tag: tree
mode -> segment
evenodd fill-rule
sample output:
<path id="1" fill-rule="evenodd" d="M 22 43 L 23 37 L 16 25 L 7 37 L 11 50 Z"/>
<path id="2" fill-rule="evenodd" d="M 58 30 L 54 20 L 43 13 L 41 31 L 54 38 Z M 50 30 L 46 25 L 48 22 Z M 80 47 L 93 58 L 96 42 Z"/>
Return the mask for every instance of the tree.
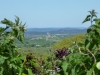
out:
<path id="1" fill-rule="evenodd" d="M 66 38 L 62 39 L 60 42 L 56 43 L 53 47 L 55 49 L 61 49 L 65 47 L 65 48 L 69 48 L 74 42 L 78 42 L 77 43 L 81 42 L 81 43 L 85 41 L 85 34 L 79 34 L 72 37 L 68 38 Z"/>

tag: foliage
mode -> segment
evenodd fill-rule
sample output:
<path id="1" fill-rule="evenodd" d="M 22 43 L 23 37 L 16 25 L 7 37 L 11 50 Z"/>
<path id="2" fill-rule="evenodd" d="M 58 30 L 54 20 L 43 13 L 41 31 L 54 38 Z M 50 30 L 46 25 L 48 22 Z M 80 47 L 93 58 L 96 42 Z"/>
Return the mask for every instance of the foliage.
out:
<path id="1" fill-rule="evenodd" d="M 21 20 L 16 16 L 15 23 L 5 18 L 5 19 L 1 21 L 1 23 L 6 25 L 6 26 L 5 28 L 1 27 L 0 28 L 0 75 L 22 75 L 23 67 L 23 65 L 21 59 L 25 58 L 21 55 L 20 54 L 19 55 L 17 51 L 18 49 L 14 43 L 15 41 L 15 39 L 17 39 L 21 42 L 23 43 L 24 36 L 25 26 L 24 28 L 25 24 L 21 24 L 23 23 L 19 21 Z"/>
<path id="2" fill-rule="evenodd" d="M 16 15 L 15 23 L 12 22 L 12 21 L 5 19 L 2 21 L 1 22 L 2 24 L 6 24 L 6 28 L 0 27 L 0 64 L 0 75 L 100 75 L 100 47 L 99 49 L 100 43 L 100 20 L 98 17 L 97 19 L 96 12 L 93 10 L 88 12 L 90 12 L 90 15 L 87 15 L 87 16 L 83 22 L 84 23 L 88 21 L 90 21 L 91 25 L 87 30 L 87 32 L 86 36 L 84 35 L 78 35 L 71 38 L 67 38 L 67 43 L 65 43 L 66 41 L 66 39 L 58 45 L 56 46 L 58 46 L 56 51 L 54 50 L 49 50 L 48 56 L 45 60 L 44 57 L 40 56 L 36 56 L 36 54 L 32 53 L 26 54 L 25 58 L 24 55 L 23 53 L 23 55 L 17 52 L 19 51 L 16 51 L 20 48 L 16 47 L 15 43 L 14 43 L 16 39 L 23 43 L 24 38 L 25 26 L 24 28 L 25 24 L 23 26 L 19 20 L 19 19 Z M 9 28 L 10 28 L 10 30 L 6 30 Z M 69 48 L 66 48 L 67 47 Z"/>
<path id="3" fill-rule="evenodd" d="M 78 42 L 83 43 L 85 40 L 85 34 L 79 34 L 72 37 L 68 38 L 66 38 L 62 39 L 61 41 L 55 44 L 54 44 L 53 48 L 56 49 L 60 49 L 65 47 L 66 48 L 72 47 L 70 46 L 75 42 L 80 43 Z"/>
<path id="4" fill-rule="evenodd" d="M 94 10 L 88 12 L 90 12 L 90 13 L 83 22 L 83 23 L 89 21 L 91 22 L 91 26 L 87 29 L 87 32 L 85 42 L 81 43 L 74 43 L 74 45 L 72 45 L 69 49 L 72 53 L 67 56 L 65 60 L 61 61 L 61 64 L 59 66 L 62 68 L 60 72 L 58 72 L 58 74 L 63 75 L 100 75 L 100 72 L 98 68 L 97 70 L 98 66 L 97 68 L 96 66 L 100 60 L 99 56 L 100 54 L 100 50 L 98 49 L 100 44 L 99 42 L 100 42 L 99 38 L 100 36 L 100 31 L 99 33 L 100 27 L 99 29 L 100 25 L 100 19 L 98 19 Z M 93 23 L 94 21 L 94 25 Z"/>
<path id="5" fill-rule="evenodd" d="M 43 64 L 44 66 L 45 62 L 42 58 L 42 56 L 38 57 L 35 57 L 37 56 L 33 53 L 30 53 L 26 55 L 26 59 L 24 59 L 24 66 L 26 70 L 29 69 L 31 70 L 33 74 L 39 74 L 40 75 L 42 72 Z M 27 74 L 27 73 L 26 72 L 26 74 Z"/>
<path id="6" fill-rule="evenodd" d="M 91 26 L 87 29 L 87 36 L 85 42 L 86 49 L 87 47 L 88 49 L 91 50 L 98 48 L 100 43 L 100 37 L 99 39 L 100 35 L 100 20 L 98 17 L 97 19 L 96 12 L 93 10 L 88 12 L 90 12 L 90 15 L 87 15 L 86 19 L 83 21 L 83 23 L 89 21 L 91 22 Z M 88 19 L 88 20 L 87 21 L 87 19 Z M 93 23 L 94 23 L 94 24 L 93 25 Z"/>
<path id="7" fill-rule="evenodd" d="M 68 52 L 66 52 L 66 50 L 63 50 L 65 48 L 61 49 L 58 49 L 56 54 L 54 53 L 55 56 L 52 55 L 52 53 L 50 58 L 51 60 L 46 63 L 50 62 L 52 63 L 51 67 L 52 66 L 51 70 L 52 68 L 52 75 L 53 75 L 54 72 L 57 75 L 100 75 L 99 66 L 98 67 L 98 62 L 100 62 L 100 58 L 99 57 L 100 53 L 99 46 L 99 42 L 98 44 L 99 40 L 98 40 L 99 38 L 100 36 L 96 34 L 94 34 L 92 29 L 89 31 L 88 31 L 91 27 L 92 26 L 93 29 L 98 30 L 100 29 L 99 26 L 100 26 L 99 21 L 99 20 L 97 17 L 96 20 L 93 20 L 95 24 L 95 25 L 91 23 L 92 25 L 87 29 L 86 39 L 84 36 L 84 38 L 85 40 L 81 42 L 73 41 L 74 43 L 67 49 Z M 93 36 L 98 38 L 95 38 L 96 41 L 97 39 L 98 41 L 98 42 L 93 41 Z M 94 19 L 93 18 L 97 15 L 91 15 L 92 17 L 90 18 L 90 23 L 91 21 L 91 18 Z M 87 17 L 86 16 L 86 19 L 83 22 L 89 21 L 89 19 L 87 20 L 86 21 Z M 92 41 L 87 41 L 87 39 L 92 39 Z M 70 50 L 71 53 L 70 54 L 68 53 Z M 93 9 L 90 13 L 91 14 L 92 11 L 93 13 Z M 96 33 L 95 30 L 94 32 Z M 87 44 L 90 43 L 89 45 Z M 94 45 L 96 44 L 97 46 Z M 98 20 L 98 24 L 97 22 Z M 90 33 L 91 31 L 91 35 Z M 59 46 L 61 46 L 60 44 Z M 68 45 L 68 42 L 67 43 Z M 56 59 L 57 58 L 59 59 Z"/>
<path id="8" fill-rule="evenodd" d="M 56 50 L 55 55 L 57 59 L 62 60 L 63 57 L 65 56 L 65 57 L 69 55 L 71 53 L 67 50 L 69 49 L 63 48 L 62 49 Z"/>

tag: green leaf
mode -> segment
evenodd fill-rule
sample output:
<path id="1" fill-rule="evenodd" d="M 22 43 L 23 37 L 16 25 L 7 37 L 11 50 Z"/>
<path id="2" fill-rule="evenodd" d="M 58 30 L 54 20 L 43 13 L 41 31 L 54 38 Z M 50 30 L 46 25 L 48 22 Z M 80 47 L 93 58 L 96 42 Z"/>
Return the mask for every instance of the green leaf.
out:
<path id="1" fill-rule="evenodd" d="M 93 69 L 92 67 L 89 71 L 87 71 L 86 75 L 92 75 Z"/>
<path id="2" fill-rule="evenodd" d="M 31 69 L 28 69 L 28 75 L 36 75 L 34 74 L 33 74 Z"/>
<path id="3" fill-rule="evenodd" d="M 97 69 L 100 70 L 100 62 L 97 62 L 96 65 Z"/>
<path id="4" fill-rule="evenodd" d="M 16 17 L 15 21 L 17 27 L 18 25 L 20 20 L 18 16 L 14 16 Z"/>
<path id="5" fill-rule="evenodd" d="M 90 19 L 91 15 L 87 15 L 87 16 L 83 22 L 81 23 L 84 23 L 88 21 L 90 21 Z"/>
<path id="6" fill-rule="evenodd" d="M 96 11 L 93 15 L 92 13 L 92 17 L 96 17 L 97 19 Z"/>
<path id="7" fill-rule="evenodd" d="M 68 66 L 68 63 L 65 61 L 63 61 L 61 66 L 64 72 L 65 74 Z"/>
<path id="8" fill-rule="evenodd" d="M 23 65 L 22 63 L 20 67 L 18 67 L 19 73 L 18 75 L 22 75 L 23 69 Z"/>
<path id="9" fill-rule="evenodd" d="M 76 75 L 75 68 L 76 67 L 72 68 L 72 74 L 70 75 Z"/>
<path id="10" fill-rule="evenodd" d="M 78 43 L 78 46 L 83 47 L 84 45 L 84 43 Z"/>
<path id="11" fill-rule="evenodd" d="M 87 29 L 87 33 L 88 33 L 93 29 L 89 28 Z"/>
<path id="12" fill-rule="evenodd" d="M 90 44 L 90 42 L 87 38 L 85 41 L 85 47 L 88 48 L 89 48 Z"/>
<path id="13" fill-rule="evenodd" d="M 5 18 L 3 18 L 5 19 L 0 22 L 3 24 L 5 24 L 11 27 L 13 27 L 14 23 L 11 21 Z"/>
<path id="14" fill-rule="evenodd" d="M 7 58 L 8 60 L 8 57 L 5 57 L 0 55 L 0 64 L 3 64 L 4 63 Z"/>
<path id="15" fill-rule="evenodd" d="M 4 68 L 1 66 L 0 67 L 0 75 L 3 75 Z"/>
<path id="16" fill-rule="evenodd" d="M 100 28 L 96 28 L 96 30 L 100 35 Z"/>

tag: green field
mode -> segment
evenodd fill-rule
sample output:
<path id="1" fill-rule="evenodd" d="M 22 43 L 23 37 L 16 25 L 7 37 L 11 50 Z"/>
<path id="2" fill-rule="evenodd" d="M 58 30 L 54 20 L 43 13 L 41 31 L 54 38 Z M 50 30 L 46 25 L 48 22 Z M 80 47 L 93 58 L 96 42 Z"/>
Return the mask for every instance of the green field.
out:
<path id="1" fill-rule="evenodd" d="M 44 54 L 48 52 L 49 49 L 50 51 L 50 48 L 40 47 L 23 47 L 22 49 L 21 47 L 21 52 L 28 52 L 37 53 Z"/>

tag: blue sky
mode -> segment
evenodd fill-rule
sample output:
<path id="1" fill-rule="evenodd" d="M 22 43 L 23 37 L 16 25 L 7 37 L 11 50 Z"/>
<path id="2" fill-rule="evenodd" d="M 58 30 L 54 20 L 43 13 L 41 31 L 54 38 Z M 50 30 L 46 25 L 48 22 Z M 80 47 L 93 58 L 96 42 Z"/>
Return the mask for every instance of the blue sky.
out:
<path id="1" fill-rule="evenodd" d="M 89 23 L 82 24 L 82 22 L 86 16 L 88 14 L 89 14 L 87 11 L 94 9 L 98 12 L 98 17 L 100 17 L 100 0 L 1 0 L 0 3 L 0 21 L 4 19 L 5 18 L 9 19 L 13 21 L 14 21 L 15 16 L 13 15 L 17 15 L 20 18 L 23 23 L 26 22 L 27 27 L 30 28 L 39 28 L 56 27 L 87 27 L 91 24 Z M 2 26 L 1 23 L 0 25 Z"/>

